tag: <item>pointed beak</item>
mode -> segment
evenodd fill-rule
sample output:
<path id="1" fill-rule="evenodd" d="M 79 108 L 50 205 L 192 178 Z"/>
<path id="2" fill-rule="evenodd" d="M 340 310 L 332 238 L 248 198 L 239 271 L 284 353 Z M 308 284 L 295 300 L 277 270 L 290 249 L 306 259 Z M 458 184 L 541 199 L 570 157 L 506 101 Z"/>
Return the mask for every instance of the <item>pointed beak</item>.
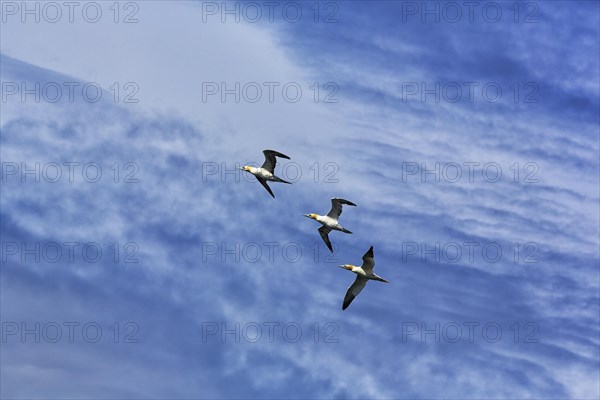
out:
<path id="1" fill-rule="evenodd" d="M 245 169 L 244 167 L 238 167 L 238 169 L 242 170 L 246 170 Z"/>
<path id="2" fill-rule="evenodd" d="M 305 217 L 312 218 L 310 214 L 304 214 Z"/>
<path id="3" fill-rule="evenodd" d="M 337 267 L 341 268 L 346 269 L 346 266 L 344 265 L 338 265 Z"/>

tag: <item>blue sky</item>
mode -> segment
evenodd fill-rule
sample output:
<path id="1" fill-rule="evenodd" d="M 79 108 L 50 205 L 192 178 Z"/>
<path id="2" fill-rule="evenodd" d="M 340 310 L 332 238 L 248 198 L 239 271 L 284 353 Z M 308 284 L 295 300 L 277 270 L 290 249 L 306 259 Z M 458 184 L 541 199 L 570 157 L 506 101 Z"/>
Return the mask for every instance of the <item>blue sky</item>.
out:
<path id="1" fill-rule="evenodd" d="M 597 2 L 482 2 L 471 11 L 463 2 L 342 1 L 314 3 L 282 2 L 271 12 L 264 3 L 120 2 L 118 16 L 112 2 L 78 5 L 71 17 L 64 6 L 58 14 L 45 3 L 27 3 L 34 14 L 23 13 L 21 2 L 3 2 L 1 33 L 1 233 L 0 308 L 2 325 L 0 391 L 1 398 L 179 398 L 480 398 L 591 399 L 600 397 L 599 194 L 599 6 Z M 292 185 L 272 184 L 274 200 L 255 182 L 233 171 L 237 164 L 260 163 L 267 147 L 291 156 L 276 168 Z M 331 233 L 336 252 L 330 257 L 307 213 L 326 213 L 332 196 L 347 198 L 359 206 L 345 208 L 340 222 L 355 234 Z M 355 276 L 334 266 L 345 263 L 358 264 L 371 244 L 375 250 L 375 272 L 393 283 L 371 282 L 346 311 L 341 311 L 342 298 Z M 298 22 L 292 22 L 295 10 L 303 10 Z M 221 84 L 232 92 L 221 99 Z"/>

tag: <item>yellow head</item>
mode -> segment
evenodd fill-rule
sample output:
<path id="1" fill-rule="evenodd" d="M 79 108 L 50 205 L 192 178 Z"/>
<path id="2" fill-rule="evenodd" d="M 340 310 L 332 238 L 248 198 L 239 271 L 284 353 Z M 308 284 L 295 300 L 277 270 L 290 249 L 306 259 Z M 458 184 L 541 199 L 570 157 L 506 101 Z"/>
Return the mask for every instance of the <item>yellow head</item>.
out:
<path id="1" fill-rule="evenodd" d="M 318 214 L 304 214 L 304 216 L 312 219 L 316 219 L 317 215 Z"/>
<path id="2" fill-rule="evenodd" d="M 345 264 L 343 265 L 339 265 L 338 267 L 352 271 L 354 267 L 354 266 L 349 264 Z"/>

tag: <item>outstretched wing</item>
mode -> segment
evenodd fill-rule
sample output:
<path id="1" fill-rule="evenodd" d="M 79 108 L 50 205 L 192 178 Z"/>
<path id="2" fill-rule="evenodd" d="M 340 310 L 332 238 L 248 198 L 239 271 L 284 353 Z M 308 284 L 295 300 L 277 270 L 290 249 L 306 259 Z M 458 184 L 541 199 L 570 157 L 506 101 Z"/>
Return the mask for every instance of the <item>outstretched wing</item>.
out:
<path id="1" fill-rule="evenodd" d="M 333 250 L 332 245 L 329 239 L 328 235 L 331 230 L 332 229 L 325 227 L 327 226 L 323 226 L 318 229 L 318 230 L 323 240 L 331 252 L 333 253 Z"/>
<path id="2" fill-rule="evenodd" d="M 363 255 L 362 260 L 363 260 L 362 269 L 368 274 L 372 273 L 373 272 L 374 264 L 374 257 L 373 246 L 371 246 L 369 250 Z"/>
<path id="3" fill-rule="evenodd" d="M 257 179 L 262 185 L 269 193 L 273 198 L 275 197 L 271 189 L 266 182 L 266 181 L 261 178 L 257 177 L 256 177 Z"/>
<path id="4" fill-rule="evenodd" d="M 331 209 L 327 215 L 328 216 L 337 220 L 341 214 L 342 212 L 342 204 L 353 206 L 357 205 L 347 200 L 339 198 L 332 198 L 331 201 L 332 205 Z"/>
<path id="5" fill-rule="evenodd" d="M 273 175 L 276 164 L 276 157 L 281 157 L 287 159 L 291 159 L 288 156 L 276 151 L 267 149 L 263 151 L 264 157 L 265 155 L 265 160 L 262 166 L 262 168 L 268 170 L 271 174 L 272 172 Z"/>
<path id="6" fill-rule="evenodd" d="M 360 293 L 367 283 L 367 279 L 359 275 L 356 278 L 353 284 L 349 287 L 345 296 L 342 309 L 345 310 L 359 293 Z"/>

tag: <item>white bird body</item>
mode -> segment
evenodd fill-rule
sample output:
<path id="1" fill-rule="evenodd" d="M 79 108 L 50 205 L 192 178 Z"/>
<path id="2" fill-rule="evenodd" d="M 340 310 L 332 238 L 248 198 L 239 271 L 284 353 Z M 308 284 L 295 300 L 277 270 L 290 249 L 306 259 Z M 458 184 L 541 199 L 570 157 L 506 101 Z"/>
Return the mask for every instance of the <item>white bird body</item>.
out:
<path id="1" fill-rule="evenodd" d="M 374 263 L 374 258 L 373 247 L 371 246 L 369 250 L 363 255 L 363 263 L 361 267 L 348 264 L 338 266 L 353 272 L 357 275 L 357 276 L 353 284 L 349 287 L 345 296 L 342 309 L 345 310 L 359 293 L 363 290 L 368 280 L 374 280 L 388 283 L 390 282 L 373 273 Z"/>
<path id="2" fill-rule="evenodd" d="M 363 269 L 362 267 L 358 267 L 353 265 L 347 265 L 351 268 L 348 269 L 358 275 L 365 277 L 368 279 L 369 279 L 367 274 Z"/>
<path id="3" fill-rule="evenodd" d="M 352 265 L 347 265 L 347 269 L 353 272 L 358 275 L 358 276 L 363 277 L 368 280 L 375 280 L 387 282 L 382 278 L 375 274 L 371 271 L 366 271 L 361 267 L 356 266 Z"/>
<path id="4" fill-rule="evenodd" d="M 343 231 L 344 229 L 339 223 L 337 219 L 328 216 L 324 216 L 316 214 L 314 215 L 316 215 L 314 219 L 320 223 L 324 226 L 333 230 L 338 230 Z"/>
<path id="5" fill-rule="evenodd" d="M 329 232 L 333 230 L 341 231 L 345 233 L 352 234 L 352 232 L 344 228 L 339 224 L 338 219 L 342 212 L 342 204 L 353 206 L 357 205 L 345 199 L 337 198 L 331 198 L 332 208 L 326 216 L 315 214 L 305 214 L 303 215 L 309 218 L 314 219 L 323 225 L 322 227 L 318 229 L 321 237 L 331 252 L 333 252 L 333 248 L 328 236 Z"/>
<path id="6" fill-rule="evenodd" d="M 255 176 L 263 179 L 269 181 L 276 181 L 274 174 L 273 174 L 267 170 L 259 167 L 254 167 L 248 166 L 245 170 Z"/>

